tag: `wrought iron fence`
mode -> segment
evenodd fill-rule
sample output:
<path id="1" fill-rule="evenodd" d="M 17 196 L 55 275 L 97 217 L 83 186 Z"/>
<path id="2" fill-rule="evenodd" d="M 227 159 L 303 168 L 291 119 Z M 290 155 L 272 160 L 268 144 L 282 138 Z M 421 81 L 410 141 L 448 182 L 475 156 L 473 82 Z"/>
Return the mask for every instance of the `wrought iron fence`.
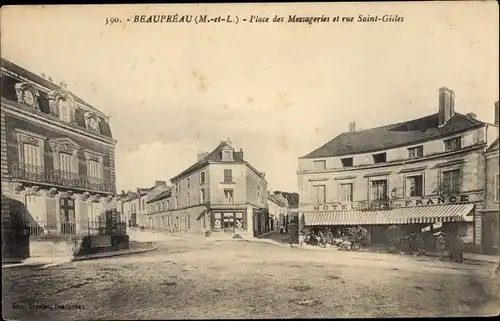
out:
<path id="1" fill-rule="evenodd" d="M 24 229 L 24 233 L 32 237 L 68 236 L 100 235 L 107 235 L 124 234 L 126 233 L 127 225 L 124 221 L 112 222 L 100 219 L 90 219 L 86 220 L 57 222 L 58 221 L 31 220 L 25 223 L 23 227 Z"/>
<path id="2" fill-rule="evenodd" d="M 9 177 L 32 182 L 51 184 L 83 189 L 87 190 L 107 192 L 115 192 L 115 185 L 114 181 L 95 178 L 82 175 L 75 173 L 57 170 L 50 170 L 38 165 L 22 164 L 9 164 Z"/>

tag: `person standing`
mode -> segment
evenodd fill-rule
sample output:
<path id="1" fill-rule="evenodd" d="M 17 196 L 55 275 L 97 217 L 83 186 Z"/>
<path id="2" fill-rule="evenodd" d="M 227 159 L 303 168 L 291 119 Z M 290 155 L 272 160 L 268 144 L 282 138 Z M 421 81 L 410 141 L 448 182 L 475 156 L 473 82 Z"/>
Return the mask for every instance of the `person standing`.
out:
<path id="1" fill-rule="evenodd" d="M 439 259 L 443 259 L 445 255 L 446 247 L 446 240 L 443 233 L 440 233 L 436 240 L 436 251 L 438 254 Z"/>
<path id="2" fill-rule="evenodd" d="M 464 244 L 463 240 L 460 235 L 457 234 L 450 243 L 452 244 L 452 246 L 450 250 L 451 261 L 454 262 L 463 262 L 463 254 Z"/>

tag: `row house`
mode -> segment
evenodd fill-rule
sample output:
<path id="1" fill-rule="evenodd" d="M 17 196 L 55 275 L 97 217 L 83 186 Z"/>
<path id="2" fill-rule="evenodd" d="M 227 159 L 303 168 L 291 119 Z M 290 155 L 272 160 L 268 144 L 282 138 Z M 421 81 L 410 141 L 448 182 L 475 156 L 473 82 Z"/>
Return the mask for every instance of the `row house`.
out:
<path id="1" fill-rule="evenodd" d="M 3 58 L 1 64 L 1 165 L 2 187 L 2 229 L 17 229 L 26 227 L 44 234 L 77 234 L 88 231 L 91 223 L 107 210 L 115 208 L 115 148 L 117 141 L 113 139 L 109 123 L 109 117 L 68 90 L 65 84 L 56 85 L 50 80 L 35 74 Z"/>
<path id="2" fill-rule="evenodd" d="M 499 140 L 497 139 L 487 150 L 485 153 L 485 171 L 484 206 L 481 211 L 480 209 L 482 221 L 482 249 L 485 254 L 498 255 L 500 251 L 500 228 L 499 203 L 500 199 L 499 174 Z M 497 101 L 495 109 L 495 125 L 498 131 L 499 123 L 499 104 Z"/>
<path id="3" fill-rule="evenodd" d="M 257 171 L 251 164 L 244 160 L 243 151 L 234 149 L 230 140 L 222 141 L 211 153 L 200 153 L 195 163 L 171 179 L 171 191 L 168 197 L 155 200 L 149 203 L 155 210 L 149 214 L 153 222 L 161 222 L 161 226 L 176 226 L 178 230 L 187 231 L 195 231 L 210 229 L 215 232 L 223 232 L 256 235 L 262 234 L 269 229 L 268 217 L 266 209 L 268 191 L 264 173 Z"/>
<path id="4" fill-rule="evenodd" d="M 289 206 L 287 198 L 281 193 L 275 193 L 273 194 L 269 194 L 268 199 L 268 210 L 270 222 L 270 230 L 272 231 L 277 229 L 281 226 L 287 225 L 287 220 L 289 213 Z"/>
<path id="5" fill-rule="evenodd" d="M 466 115 L 455 112 L 455 93 L 447 88 L 440 88 L 439 93 L 439 112 L 426 117 L 366 130 L 356 131 L 354 123 L 350 124 L 349 131 L 341 134 L 329 142 L 298 160 L 299 167 L 297 172 L 299 185 L 300 202 L 298 212 L 305 227 L 330 227 L 340 230 L 344 227 L 358 225 L 368 227 L 368 243 L 385 243 L 386 228 L 396 224 L 411 231 L 440 229 L 448 232 L 462 234 L 470 247 L 477 249 L 481 244 L 481 210 L 484 206 L 483 198 L 485 171 L 484 151 L 498 136 L 498 127 L 479 121 L 472 112 Z"/>

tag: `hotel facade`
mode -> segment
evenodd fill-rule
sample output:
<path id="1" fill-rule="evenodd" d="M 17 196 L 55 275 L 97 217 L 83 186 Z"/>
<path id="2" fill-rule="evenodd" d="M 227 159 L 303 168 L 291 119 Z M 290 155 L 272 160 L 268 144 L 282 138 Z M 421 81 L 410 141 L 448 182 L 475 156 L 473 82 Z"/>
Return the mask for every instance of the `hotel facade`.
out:
<path id="1" fill-rule="evenodd" d="M 268 191 L 264 173 L 257 171 L 251 164 L 244 160 L 243 150 L 236 151 L 229 139 L 220 143 L 211 153 L 199 153 L 196 163 L 180 173 L 171 179 L 171 190 L 158 195 L 148 203 L 150 212 L 148 216 L 153 228 L 162 229 L 173 227 L 180 231 L 196 232 L 209 229 L 215 232 L 224 232 L 257 236 L 269 230 L 269 216 L 267 212 L 267 201 Z"/>
<path id="2" fill-rule="evenodd" d="M 477 120 L 474 114 L 463 115 L 455 112 L 455 92 L 443 87 L 439 91 L 439 112 L 429 116 L 404 122 L 356 132 L 354 123 L 350 124 L 349 131 L 341 134 L 321 147 L 299 159 L 298 175 L 300 202 L 298 211 L 301 222 L 306 228 L 327 227 L 342 229 L 348 226 L 365 226 L 368 232 L 367 244 L 382 244 L 386 242 L 386 231 L 389 226 L 398 225 L 410 232 L 428 229 L 432 233 L 437 230 L 461 234 L 470 248 L 480 252 L 482 241 L 481 211 L 484 207 L 484 196 L 485 166 L 484 151 L 498 136 L 498 125 L 488 124 Z"/>
<path id="3" fill-rule="evenodd" d="M 73 235 L 88 233 L 92 223 L 106 211 L 116 208 L 115 199 L 115 147 L 117 142 L 112 136 L 108 117 L 98 110 L 69 91 L 64 84 L 56 85 L 51 80 L 33 73 L 3 58 L 1 64 L 1 164 L 2 186 L 2 215 L 3 251 L 3 256 L 12 256 L 12 235 L 22 233 L 37 231 L 42 234 Z"/>

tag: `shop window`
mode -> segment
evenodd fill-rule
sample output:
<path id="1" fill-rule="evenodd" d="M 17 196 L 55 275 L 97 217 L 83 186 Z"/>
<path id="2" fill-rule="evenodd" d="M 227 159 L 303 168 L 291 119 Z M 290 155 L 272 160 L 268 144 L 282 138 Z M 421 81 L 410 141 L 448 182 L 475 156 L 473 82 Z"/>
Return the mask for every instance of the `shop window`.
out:
<path id="1" fill-rule="evenodd" d="M 413 176 L 410 176 L 406 178 L 407 194 L 406 192 L 407 197 L 419 197 L 423 196 L 423 176 L 421 175 L 417 175 Z"/>
<path id="2" fill-rule="evenodd" d="M 222 213 L 214 213 L 214 228 L 217 229 L 221 229 L 222 227 Z"/>
<path id="3" fill-rule="evenodd" d="M 224 213 L 224 217 L 223 224 L 224 229 L 230 229 L 234 228 L 235 224 L 234 219 L 234 213 Z"/>
<path id="4" fill-rule="evenodd" d="M 243 213 L 239 212 L 237 213 L 235 213 L 236 227 L 236 228 L 243 229 L 245 224 L 244 225 L 243 217 Z"/>

